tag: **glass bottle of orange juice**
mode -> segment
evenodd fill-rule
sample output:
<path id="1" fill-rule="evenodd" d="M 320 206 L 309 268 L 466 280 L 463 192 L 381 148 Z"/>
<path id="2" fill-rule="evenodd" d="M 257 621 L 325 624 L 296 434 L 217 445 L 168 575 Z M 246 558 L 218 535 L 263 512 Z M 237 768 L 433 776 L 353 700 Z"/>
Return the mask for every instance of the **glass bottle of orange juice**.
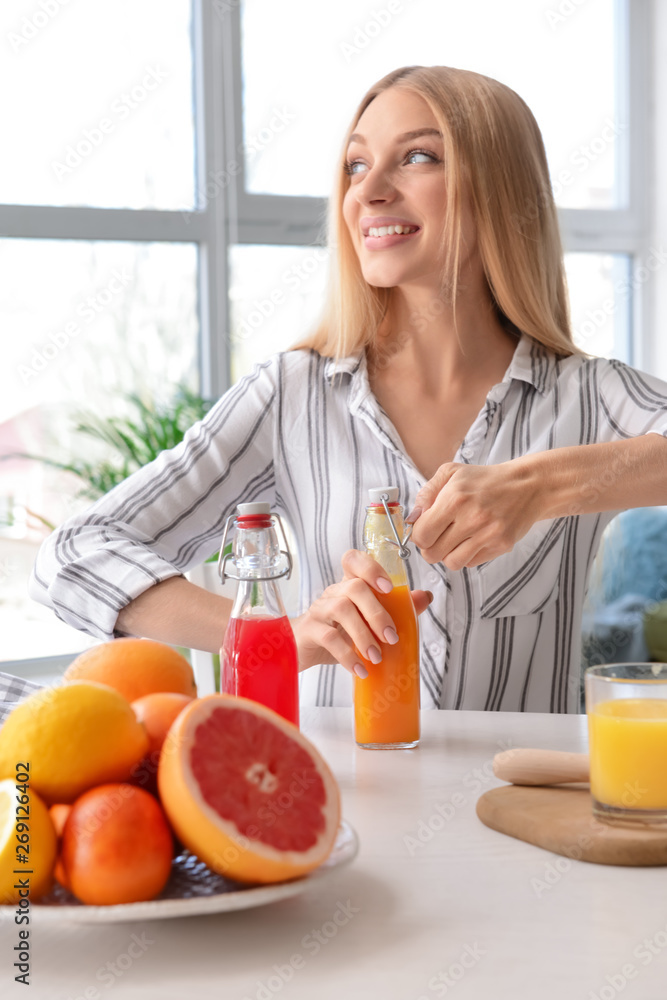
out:
<path id="1" fill-rule="evenodd" d="M 354 678 L 355 740 L 359 746 L 374 749 L 413 748 L 420 739 L 420 698 L 419 631 L 417 618 L 410 593 L 404 559 L 407 549 L 398 543 L 405 537 L 402 508 L 398 503 L 398 487 L 371 488 L 364 526 L 364 545 L 367 552 L 377 560 L 390 577 L 394 589 L 388 594 L 374 592 L 376 597 L 390 614 L 399 638 L 395 645 L 381 644 L 382 660 L 376 664 L 359 655 L 368 672 L 367 678 Z"/>

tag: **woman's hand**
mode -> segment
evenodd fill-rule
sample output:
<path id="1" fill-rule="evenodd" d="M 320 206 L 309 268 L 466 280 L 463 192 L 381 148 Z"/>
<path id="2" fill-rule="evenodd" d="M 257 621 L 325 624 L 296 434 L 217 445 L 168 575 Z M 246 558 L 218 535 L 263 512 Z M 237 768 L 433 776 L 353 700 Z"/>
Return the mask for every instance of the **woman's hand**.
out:
<path id="1" fill-rule="evenodd" d="M 305 613 L 291 622 L 297 643 L 300 670 L 321 663 L 340 663 L 349 671 L 363 677 L 367 676 L 366 668 L 360 661 L 358 651 L 372 662 L 380 662 L 382 644 L 395 644 L 398 640 L 393 620 L 377 598 L 377 593 L 388 593 L 393 588 L 389 577 L 379 564 L 366 553 L 352 549 L 343 554 L 342 562 L 344 576 L 341 581 L 328 587 Z M 434 598 L 429 591 L 416 590 L 411 592 L 417 614 L 422 613 Z"/>
<path id="2" fill-rule="evenodd" d="M 406 520 L 414 523 L 412 540 L 428 563 L 441 561 L 451 570 L 475 566 L 511 550 L 518 540 L 525 535 L 535 522 L 548 515 L 544 510 L 542 492 L 543 483 L 531 461 L 532 456 L 525 456 L 498 465 L 482 466 L 448 463 L 441 466 L 432 478 L 418 493 L 413 510 Z"/>

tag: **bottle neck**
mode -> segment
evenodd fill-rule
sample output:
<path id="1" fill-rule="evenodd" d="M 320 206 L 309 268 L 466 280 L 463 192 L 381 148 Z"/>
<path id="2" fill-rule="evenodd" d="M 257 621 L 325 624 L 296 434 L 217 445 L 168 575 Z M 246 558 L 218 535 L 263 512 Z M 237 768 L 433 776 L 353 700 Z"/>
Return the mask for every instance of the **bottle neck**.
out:
<path id="1" fill-rule="evenodd" d="M 287 616 L 282 600 L 277 580 L 240 580 L 230 617 L 235 618 L 247 617 L 260 618 L 277 618 Z"/>
<path id="2" fill-rule="evenodd" d="M 394 586 L 404 585 L 408 583 L 405 562 L 400 556 L 392 528 L 382 505 L 372 505 L 366 508 L 366 516 L 364 526 L 364 544 L 366 552 L 374 558 L 389 575 Z M 402 509 L 398 503 L 389 505 L 390 514 L 399 539 L 403 539 L 405 532 Z"/>
<path id="3" fill-rule="evenodd" d="M 237 518 L 232 545 L 232 561 L 237 579 L 256 582 L 279 579 L 285 574 L 285 560 L 280 548 L 276 532 L 269 517 L 261 515 L 249 515 Z"/>

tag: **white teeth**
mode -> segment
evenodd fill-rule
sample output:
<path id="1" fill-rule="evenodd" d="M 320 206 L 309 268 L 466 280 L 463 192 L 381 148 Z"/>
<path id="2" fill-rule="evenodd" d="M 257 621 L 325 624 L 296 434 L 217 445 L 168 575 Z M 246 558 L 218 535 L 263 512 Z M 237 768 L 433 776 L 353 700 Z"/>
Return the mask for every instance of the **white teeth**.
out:
<path id="1" fill-rule="evenodd" d="M 393 225 L 395 226 L 369 227 L 369 236 L 376 237 L 381 237 L 387 235 L 392 235 L 396 234 L 400 235 L 414 232 L 419 228 L 414 226 L 400 225 Z"/>

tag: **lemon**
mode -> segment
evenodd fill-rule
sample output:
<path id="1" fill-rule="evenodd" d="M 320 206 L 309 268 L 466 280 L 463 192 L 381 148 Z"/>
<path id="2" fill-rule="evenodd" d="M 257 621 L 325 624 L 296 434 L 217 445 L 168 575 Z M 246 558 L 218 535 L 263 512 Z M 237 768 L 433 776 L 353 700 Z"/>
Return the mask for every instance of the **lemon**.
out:
<path id="1" fill-rule="evenodd" d="M 0 781 L 0 904 L 13 904 L 21 901 L 21 889 L 27 890 L 32 901 L 50 889 L 57 851 L 57 836 L 50 816 L 46 806 L 32 789 L 21 790 L 24 786 L 11 779 Z M 26 859 L 23 863 L 18 856 L 22 856 Z"/>
<path id="2" fill-rule="evenodd" d="M 149 742 L 145 728 L 136 718 L 131 706 L 120 693 L 106 685 L 91 681 L 74 681 L 61 686 L 41 689 L 30 696 L 13 710 L 0 730 L 0 779 L 13 778 L 18 765 L 28 766 L 30 787 L 48 804 L 72 802 L 82 792 L 98 784 L 125 781 L 148 750 Z"/>

